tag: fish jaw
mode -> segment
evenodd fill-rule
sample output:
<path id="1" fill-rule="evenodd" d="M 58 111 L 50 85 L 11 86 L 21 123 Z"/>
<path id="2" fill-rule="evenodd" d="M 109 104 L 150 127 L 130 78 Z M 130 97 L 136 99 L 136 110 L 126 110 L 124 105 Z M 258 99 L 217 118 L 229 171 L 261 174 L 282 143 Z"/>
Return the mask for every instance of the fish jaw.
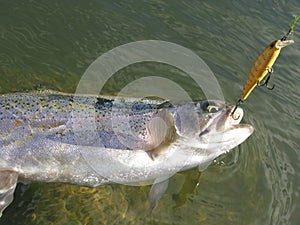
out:
<path id="1" fill-rule="evenodd" d="M 254 129 L 251 125 L 247 124 L 240 124 L 243 117 L 244 113 L 242 108 L 237 108 L 235 112 L 235 117 L 232 117 L 231 114 L 234 109 L 234 106 L 230 106 L 211 116 L 210 123 L 200 129 L 198 147 L 204 149 L 208 152 L 214 153 L 215 157 L 225 153 L 234 148 L 243 142 L 253 133 Z"/>
<path id="2" fill-rule="evenodd" d="M 252 134 L 254 129 L 251 125 L 245 124 L 234 125 L 233 127 L 221 132 L 219 132 L 213 135 L 205 135 L 200 137 L 201 145 L 200 147 L 203 149 L 206 149 L 206 151 L 215 152 L 216 157 L 217 157 L 225 153 L 236 147 L 242 143 Z"/>

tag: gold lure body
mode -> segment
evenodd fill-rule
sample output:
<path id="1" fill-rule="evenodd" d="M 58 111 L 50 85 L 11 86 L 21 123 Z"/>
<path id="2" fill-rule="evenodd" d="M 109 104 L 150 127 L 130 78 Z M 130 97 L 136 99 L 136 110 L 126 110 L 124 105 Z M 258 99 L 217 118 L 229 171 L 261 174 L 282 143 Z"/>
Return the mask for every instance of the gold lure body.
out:
<path id="1" fill-rule="evenodd" d="M 265 78 L 268 73 L 271 73 L 273 64 L 274 64 L 282 48 L 295 42 L 292 40 L 275 40 L 264 49 L 262 53 L 258 56 L 253 65 L 248 75 L 248 78 L 244 86 L 243 93 L 242 91 L 241 101 L 242 101 L 246 100 L 249 95 L 258 84 Z"/>
<path id="2" fill-rule="evenodd" d="M 286 40 L 289 35 L 293 35 L 294 31 L 294 27 L 300 18 L 300 13 L 294 19 L 292 23 L 288 32 L 279 40 L 274 41 L 266 47 L 262 53 L 258 56 L 253 65 L 248 75 L 248 78 L 244 86 L 243 91 L 241 97 L 237 102 L 235 107 L 231 114 L 232 117 L 235 112 L 237 107 L 245 101 L 256 86 L 260 86 L 265 85 L 269 89 L 273 89 L 274 87 L 268 87 L 268 83 L 270 76 L 273 71 L 272 67 L 280 53 L 281 49 L 284 47 L 294 43 L 294 39 Z"/>

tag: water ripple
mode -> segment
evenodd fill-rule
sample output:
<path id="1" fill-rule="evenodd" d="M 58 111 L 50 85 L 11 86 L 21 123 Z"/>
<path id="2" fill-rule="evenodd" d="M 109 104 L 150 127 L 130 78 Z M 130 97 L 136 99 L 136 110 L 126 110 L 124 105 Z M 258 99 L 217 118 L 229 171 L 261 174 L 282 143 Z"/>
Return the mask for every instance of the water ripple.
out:
<path id="1" fill-rule="evenodd" d="M 49 88 L 67 91 L 74 90 L 82 74 L 90 63 L 105 52 L 117 46 L 133 41 L 152 39 L 164 40 L 177 43 L 191 49 L 207 62 L 215 74 L 229 103 L 234 103 L 239 96 L 243 84 L 254 60 L 267 44 L 283 35 L 292 19 L 300 10 L 300 1 L 270 0 L 265 2 L 257 1 L 187 1 L 183 0 L 170 2 L 157 0 L 145 1 L 73 1 L 33 1 L 27 2 L 17 1 L 2 1 L 0 9 L 0 74 L 1 78 L 0 91 L 5 92 L 23 89 L 30 89 L 42 84 Z M 67 187 L 60 185 L 34 185 L 25 192 L 17 192 L 18 200 L 4 216 L 16 219 L 16 223 L 26 217 L 31 223 L 62 222 L 118 223 L 179 224 L 201 223 L 206 224 L 286 224 L 299 221 L 300 165 L 300 137 L 299 89 L 300 81 L 298 26 L 296 28 L 295 43 L 293 47 L 284 49 L 274 67 L 274 75 L 270 81 L 276 84 L 275 91 L 269 92 L 263 88 L 255 90 L 243 106 L 245 113 L 244 121 L 255 126 L 255 132 L 247 141 L 230 153 L 222 157 L 201 174 L 194 170 L 178 174 L 171 179 L 169 189 L 160 202 L 158 210 L 151 217 L 144 215 L 148 205 L 149 187 L 108 186 L 93 190 Z M 118 85 L 123 84 L 154 68 L 137 67 L 135 74 L 129 69 L 115 79 Z M 35 200 L 22 202 L 24 196 Z M 169 69 L 167 75 L 172 74 L 174 70 Z M 191 93 L 195 90 L 190 85 Z M 185 81 L 177 81 L 183 85 Z M 28 213 L 22 214 L 28 208 Z"/>

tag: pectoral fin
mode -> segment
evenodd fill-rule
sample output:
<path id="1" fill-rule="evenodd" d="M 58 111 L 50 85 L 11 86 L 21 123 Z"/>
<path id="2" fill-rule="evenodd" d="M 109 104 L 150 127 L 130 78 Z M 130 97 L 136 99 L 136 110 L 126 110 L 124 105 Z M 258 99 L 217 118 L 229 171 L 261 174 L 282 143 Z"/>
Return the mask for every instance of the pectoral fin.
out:
<path id="1" fill-rule="evenodd" d="M 151 150 L 148 151 L 149 156 L 154 160 L 161 152 L 165 151 L 168 147 L 176 138 L 176 129 L 174 125 L 174 120 L 171 114 L 168 110 L 160 110 L 155 114 L 147 124 L 147 132 L 150 139 L 150 144 Z"/>
<path id="2" fill-rule="evenodd" d="M 14 192 L 17 182 L 18 175 L 16 172 L 10 171 L 5 171 L 0 171 L 0 218 L 2 215 L 2 213 L 5 208 L 13 201 L 13 196 Z"/>
<path id="3" fill-rule="evenodd" d="M 149 196 L 150 198 L 150 212 L 151 214 L 156 207 L 157 207 L 158 203 L 158 202 L 162 196 L 165 192 L 168 186 L 169 181 L 169 177 L 165 177 L 161 178 L 157 178 L 151 188 Z"/>

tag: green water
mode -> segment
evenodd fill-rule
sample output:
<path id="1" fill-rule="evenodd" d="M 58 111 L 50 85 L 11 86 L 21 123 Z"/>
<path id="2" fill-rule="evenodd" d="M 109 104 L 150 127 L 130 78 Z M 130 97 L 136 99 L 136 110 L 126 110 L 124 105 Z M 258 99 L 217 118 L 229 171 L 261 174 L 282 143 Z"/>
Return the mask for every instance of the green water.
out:
<path id="1" fill-rule="evenodd" d="M 204 60 L 213 71 L 221 87 L 227 103 L 234 104 L 239 97 L 247 75 L 256 57 L 271 41 L 281 38 L 288 28 L 295 15 L 300 13 L 300 1 L 270 1 L 148 1 L 135 0 L 127 1 L 8 1 L 0 0 L 0 92 L 4 93 L 44 88 L 68 92 L 74 92 L 82 75 L 89 65 L 98 57 L 109 50 L 126 43 L 144 40 L 161 40 L 175 43 L 190 49 Z M 26 185 L 18 185 L 14 201 L 5 211 L 1 219 L 0 224 L 224 224 L 298 224 L 300 220 L 299 212 L 300 208 L 300 138 L 299 88 L 300 82 L 300 26 L 299 21 L 295 28 L 295 44 L 284 49 L 274 67 L 274 75 L 270 82 L 277 85 L 272 92 L 264 88 L 256 89 L 243 106 L 245 113 L 243 122 L 254 125 L 255 132 L 248 140 L 200 174 L 195 170 L 177 174 L 171 180 L 167 192 L 161 200 L 157 209 L 151 216 L 147 215 L 149 187 L 131 187 L 123 185 L 109 185 L 93 189 L 61 184 L 47 184 L 33 183 Z M 103 93 L 116 94 L 122 86 L 140 77 L 154 75 L 172 79 L 185 88 L 193 98 L 203 98 L 202 93 L 181 72 L 169 66 L 147 63 L 126 68 L 115 75 L 103 90 Z"/>

